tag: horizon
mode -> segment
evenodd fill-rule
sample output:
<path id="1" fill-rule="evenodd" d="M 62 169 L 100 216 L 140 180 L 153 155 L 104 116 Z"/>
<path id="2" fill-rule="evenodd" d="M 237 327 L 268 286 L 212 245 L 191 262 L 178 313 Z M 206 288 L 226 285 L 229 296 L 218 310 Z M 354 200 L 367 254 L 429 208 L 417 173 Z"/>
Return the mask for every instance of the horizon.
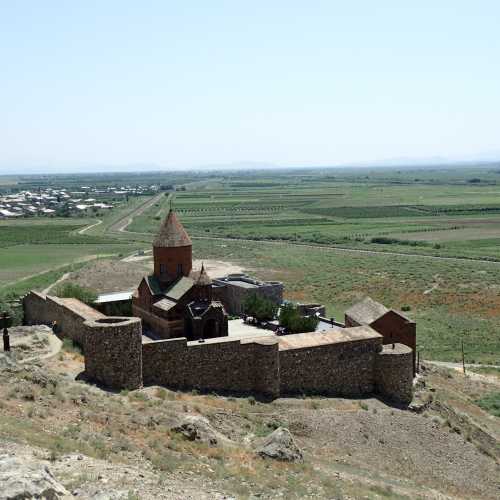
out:
<path id="1" fill-rule="evenodd" d="M 67 168 L 39 168 L 26 171 L 22 173 L 10 173 L 0 167 L 0 177 L 47 176 L 81 175 L 130 174 L 162 174 L 169 173 L 173 174 L 189 172 L 195 174 L 216 173 L 220 172 L 226 174 L 231 173 L 252 172 L 273 173 L 277 171 L 322 170 L 342 171 L 357 170 L 377 170 L 381 171 L 404 170 L 410 171 L 421 170 L 478 170 L 488 167 L 500 167 L 500 159 L 494 160 L 474 161 L 424 162 L 392 163 L 364 163 L 344 165 L 320 165 L 294 166 L 263 164 L 249 164 L 241 165 L 237 163 L 222 165 L 210 165 L 179 168 L 167 168 L 156 165 L 145 165 L 139 166 L 135 165 L 105 166 Z"/>
<path id="2" fill-rule="evenodd" d="M 415 6 L 401 6 L 399 2 L 387 0 L 376 3 L 313 2 L 306 6 L 294 2 L 255 3 L 250 7 L 222 2 L 169 5 L 155 1 L 148 2 L 148 9 L 129 1 L 70 5 L 55 1 L 0 5 L 0 49 L 6 77 L 0 100 L 0 175 L 95 171 L 128 171 L 132 168 L 166 171 L 227 169 L 234 165 L 262 165 L 267 168 L 345 168 L 353 166 L 396 166 L 494 162 L 500 160 L 500 145 L 495 131 L 500 110 L 500 68 L 490 63 L 500 58 L 500 44 L 495 32 L 500 6 L 491 0 L 470 3 L 445 0 L 438 6 L 428 1 Z"/>

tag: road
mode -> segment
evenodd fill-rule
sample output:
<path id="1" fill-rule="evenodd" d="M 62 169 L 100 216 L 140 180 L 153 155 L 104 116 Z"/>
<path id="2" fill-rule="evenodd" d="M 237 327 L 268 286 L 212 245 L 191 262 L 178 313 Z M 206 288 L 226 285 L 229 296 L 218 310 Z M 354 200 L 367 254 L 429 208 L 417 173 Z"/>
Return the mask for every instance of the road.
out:
<path id="1" fill-rule="evenodd" d="M 240 238 L 202 236 L 191 236 L 191 239 L 204 239 L 209 240 L 232 241 L 291 246 L 319 249 L 349 253 L 355 253 L 367 255 L 384 255 L 401 257 L 416 258 L 431 260 L 455 262 L 475 262 L 496 265 L 500 265 L 500 261 L 496 261 L 476 258 L 458 257 L 449 257 L 420 254 L 385 251 L 357 249 L 345 247 L 321 245 L 317 244 L 291 242 L 287 240 L 256 240 Z M 147 233 L 127 231 L 127 227 L 132 223 L 134 217 L 140 215 L 164 196 L 164 193 L 159 193 L 138 207 L 130 213 L 121 218 L 110 226 L 106 231 L 110 233 L 119 232 L 121 233 L 126 232 L 136 235 L 153 237 L 151 233 Z M 91 225 L 83 230 L 90 229 Z"/>
<path id="2" fill-rule="evenodd" d="M 141 204 L 132 211 L 116 221 L 107 228 L 106 232 L 112 233 L 117 232 L 127 232 L 126 229 L 132 222 L 134 218 L 140 215 L 164 197 L 165 193 L 161 192 Z"/>
<path id="3" fill-rule="evenodd" d="M 461 257 L 445 257 L 428 255 L 397 252 L 371 250 L 357 249 L 343 247 L 311 244 L 309 243 L 299 243 L 282 240 L 258 240 L 222 237 L 195 236 L 191 236 L 191 239 L 202 239 L 228 241 L 248 242 L 269 244 L 293 246 L 307 248 L 321 249 L 331 251 L 336 251 L 350 253 L 357 253 L 369 255 L 384 255 L 417 258 L 437 260 L 441 261 L 464 262 L 474 262 L 485 263 L 495 265 L 500 265 L 500 261 L 494 261 L 490 260 Z M 144 235 L 145 233 L 133 233 Z"/>
<path id="4" fill-rule="evenodd" d="M 481 263 L 495 265 L 500 265 L 500 261 L 489 260 L 476 258 L 435 256 L 431 255 L 384 251 L 358 249 L 343 247 L 291 242 L 287 240 L 259 240 L 239 238 L 199 236 L 190 236 L 192 240 L 197 239 L 228 241 L 265 244 L 294 246 L 297 247 L 319 249 L 329 251 L 349 253 L 355 253 L 367 255 L 381 255 L 425 259 L 429 260 L 454 262 Z M 128 214 L 126 224 L 118 230 L 136 235 L 152 237 L 152 233 L 147 233 L 131 231 L 127 231 L 126 227 L 131 223 L 133 218 L 137 214 Z"/>

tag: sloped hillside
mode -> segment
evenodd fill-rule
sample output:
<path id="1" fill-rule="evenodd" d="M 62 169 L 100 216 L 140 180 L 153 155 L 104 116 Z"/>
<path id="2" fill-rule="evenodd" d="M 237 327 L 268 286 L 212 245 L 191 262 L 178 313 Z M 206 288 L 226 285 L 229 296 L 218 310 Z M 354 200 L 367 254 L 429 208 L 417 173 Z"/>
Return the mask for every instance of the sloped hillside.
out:
<path id="1" fill-rule="evenodd" d="M 500 420 L 475 404 L 483 395 L 500 391 L 498 379 L 477 374 L 466 378 L 458 372 L 427 365 L 419 380 L 412 410 L 394 408 L 374 398 L 355 400 L 340 398 L 283 398 L 270 403 L 260 403 L 251 398 L 238 398 L 169 391 L 165 388 L 151 387 L 131 392 L 113 393 L 88 384 L 79 377 L 83 369 L 83 357 L 66 343 L 62 351 L 51 357 L 50 329 L 12 329 L 13 355 L 0 354 L 0 439 L 0 498 L 9 498 L 8 478 L 23 476 L 27 485 L 43 472 L 60 487 L 54 498 L 180 499 L 231 498 L 498 498 L 500 472 L 499 465 Z M 288 429 L 303 458 L 295 461 L 283 461 L 259 455 L 264 438 L 278 428 Z M 278 449 L 287 443 L 272 442 Z"/>

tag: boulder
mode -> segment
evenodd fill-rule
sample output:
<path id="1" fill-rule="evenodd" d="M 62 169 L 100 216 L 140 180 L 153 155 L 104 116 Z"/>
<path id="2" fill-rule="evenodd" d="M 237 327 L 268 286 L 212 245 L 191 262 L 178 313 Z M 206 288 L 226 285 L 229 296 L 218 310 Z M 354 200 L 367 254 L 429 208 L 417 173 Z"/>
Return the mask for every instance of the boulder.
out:
<path id="1" fill-rule="evenodd" d="M 290 462 L 303 462 L 303 454 L 295 442 L 292 435 L 288 429 L 281 427 L 279 427 L 265 438 L 261 444 L 257 447 L 256 451 L 261 457 Z"/>
<path id="2" fill-rule="evenodd" d="M 68 499 L 73 497 L 52 475 L 47 467 L 42 463 L 37 461 L 26 459 L 20 459 L 15 456 L 5 455 L 0 455 L 0 500 L 42 499 L 47 500 Z"/>
<path id="3" fill-rule="evenodd" d="M 179 424 L 173 427 L 172 430 L 181 434 L 188 440 L 201 442 L 210 446 L 218 446 L 224 444 L 229 444 L 230 440 L 213 428 L 210 423 L 205 417 L 194 415 L 187 415 L 181 420 Z"/>

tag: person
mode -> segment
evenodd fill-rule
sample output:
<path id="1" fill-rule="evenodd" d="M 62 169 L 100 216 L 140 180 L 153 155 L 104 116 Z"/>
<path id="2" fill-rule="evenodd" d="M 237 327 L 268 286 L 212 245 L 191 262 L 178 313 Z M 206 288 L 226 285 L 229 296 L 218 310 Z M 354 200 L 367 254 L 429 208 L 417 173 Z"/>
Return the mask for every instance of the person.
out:
<path id="1" fill-rule="evenodd" d="M 54 334 L 57 334 L 58 330 L 58 326 L 57 321 L 54 320 L 51 325 L 51 328 Z"/>

